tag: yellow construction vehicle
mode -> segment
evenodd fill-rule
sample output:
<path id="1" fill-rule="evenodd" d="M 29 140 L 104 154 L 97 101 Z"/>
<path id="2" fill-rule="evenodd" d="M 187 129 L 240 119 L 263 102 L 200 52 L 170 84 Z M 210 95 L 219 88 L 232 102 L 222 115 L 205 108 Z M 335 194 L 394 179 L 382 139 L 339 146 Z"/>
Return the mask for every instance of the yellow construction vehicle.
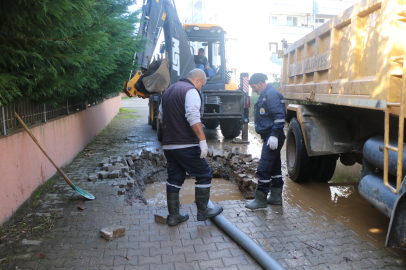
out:
<path id="1" fill-rule="evenodd" d="M 227 71 L 226 54 L 226 33 L 221 26 L 212 24 L 189 24 L 181 25 L 173 1 L 167 0 L 147 0 L 143 7 L 142 20 L 139 29 L 139 36 L 143 36 L 149 40 L 144 51 L 137 53 L 136 61 L 140 69 L 131 75 L 129 82 L 124 83 L 123 90 L 128 96 L 133 97 L 149 98 L 150 112 L 148 121 L 154 129 L 159 129 L 157 117 L 162 92 L 181 78 L 186 76 L 192 69 L 196 68 L 195 57 L 198 48 L 204 48 L 211 68 L 216 75 L 211 77 L 201 91 L 204 106 L 202 106 L 202 122 L 207 129 L 214 129 L 220 126 L 223 136 L 227 138 L 233 138 L 239 136 L 242 130 L 243 141 L 248 141 L 248 130 L 250 99 L 249 94 L 248 73 L 240 73 L 240 87 L 231 78 L 231 71 Z M 160 47 L 158 55 L 154 57 L 154 53 L 161 31 L 164 36 L 164 42 Z"/>

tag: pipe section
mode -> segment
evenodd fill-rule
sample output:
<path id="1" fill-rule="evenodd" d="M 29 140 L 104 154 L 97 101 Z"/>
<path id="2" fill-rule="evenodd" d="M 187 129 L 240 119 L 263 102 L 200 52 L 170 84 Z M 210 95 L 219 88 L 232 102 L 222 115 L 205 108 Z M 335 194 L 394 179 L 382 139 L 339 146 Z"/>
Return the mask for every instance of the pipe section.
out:
<path id="1" fill-rule="evenodd" d="M 397 197 L 397 195 L 391 192 L 384 184 L 382 178 L 374 174 L 370 174 L 362 178 L 358 187 L 359 192 L 362 197 L 372 204 L 372 205 L 389 218 L 391 218 L 392 213 Z"/>
<path id="2" fill-rule="evenodd" d="M 269 270 L 283 270 L 284 268 L 275 260 L 260 246 L 252 240 L 252 239 L 242 232 L 224 217 L 221 214 L 211 219 L 236 242 L 244 248 L 264 269 Z M 215 207 L 209 199 L 208 207 Z"/>

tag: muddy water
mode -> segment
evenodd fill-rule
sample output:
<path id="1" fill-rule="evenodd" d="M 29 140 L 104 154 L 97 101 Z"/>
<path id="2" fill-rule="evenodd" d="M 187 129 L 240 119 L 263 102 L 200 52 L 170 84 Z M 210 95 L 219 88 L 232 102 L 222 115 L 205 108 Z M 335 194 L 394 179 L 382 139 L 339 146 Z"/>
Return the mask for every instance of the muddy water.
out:
<path id="1" fill-rule="evenodd" d="M 219 178 L 213 178 L 210 199 L 213 201 L 236 200 L 242 199 L 238 187 L 226 180 Z M 145 189 L 144 195 L 149 205 L 162 206 L 166 206 L 166 182 L 157 182 L 146 186 L 146 191 Z M 185 182 L 180 192 L 180 204 L 193 204 L 195 199 L 195 179 L 189 178 Z"/>
<path id="2" fill-rule="evenodd" d="M 357 164 L 353 166 L 344 166 L 338 160 L 335 174 L 329 183 L 295 183 L 288 178 L 286 166 L 285 146 L 282 150 L 282 167 L 285 184 L 283 193 L 285 206 L 300 206 L 303 210 L 313 212 L 318 215 L 322 215 L 330 219 L 336 220 L 347 226 L 355 233 L 375 240 L 377 247 L 382 248 L 384 245 L 389 223 L 389 219 L 371 206 L 368 202 L 361 197 L 358 191 L 358 186 L 360 179 L 361 169 L 361 165 Z M 242 151 L 246 151 L 259 158 L 261 153 L 262 143 L 258 135 L 256 134 L 252 125 L 249 126 L 249 138 L 250 144 L 245 145 L 241 145 Z M 223 138 L 219 129 L 216 130 L 206 131 L 209 145 L 213 144 L 217 148 L 223 147 L 224 145 L 237 146 L 230 141 Z M 398 254 L 402 251 L 394 249 Z"/>

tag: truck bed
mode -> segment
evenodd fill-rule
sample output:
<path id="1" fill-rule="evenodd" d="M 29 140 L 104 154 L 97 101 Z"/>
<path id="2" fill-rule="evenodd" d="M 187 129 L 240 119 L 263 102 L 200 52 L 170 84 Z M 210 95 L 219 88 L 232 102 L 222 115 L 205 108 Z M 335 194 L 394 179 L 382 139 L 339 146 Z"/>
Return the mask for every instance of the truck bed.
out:
<path id="1" fill-rule="evenodd" d="M 392 114 L 398 115 L 399 107 L 388 107 L 388 103 L 400 103 L 402 80 L 406 41 L 406 0 L 364 1 L 356 4 L 294 43 L 284 50 L 283 57 L 282 80 L 281 93 L 288 99 L 302 100 L 379 110 L 389 109 Z"/>

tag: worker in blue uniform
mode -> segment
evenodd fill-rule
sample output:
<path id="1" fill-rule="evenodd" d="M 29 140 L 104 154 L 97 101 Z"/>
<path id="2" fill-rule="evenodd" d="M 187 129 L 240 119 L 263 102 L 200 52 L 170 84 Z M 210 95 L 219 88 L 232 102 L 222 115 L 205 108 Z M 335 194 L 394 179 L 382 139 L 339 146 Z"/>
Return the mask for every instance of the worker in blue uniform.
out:
<path id="1" fill-rule="evenodd" d="M 280 152 L 285 140 L 284 127 L 286 114 L 284 98 L 270 83 L 266 84 L 267 76 L 261 73 L 255 73 L 250 78 L 249 83 L 253 91 L 260 95 L 255 105 L 254 112 L 255 129 L 263 141 L 262 151 L 256 174 L 258 178 L 258 186 L 256 192 L 255 200 L 246 204 L 247 208 L 251 209 L 266 208 L 268 204 L 274 204 L 278 205 L 282 204 L 282 196 L 283 182 L 281 168 L 281 156 Z M 266 197 L 270 191 L 270 197 Z"/>

